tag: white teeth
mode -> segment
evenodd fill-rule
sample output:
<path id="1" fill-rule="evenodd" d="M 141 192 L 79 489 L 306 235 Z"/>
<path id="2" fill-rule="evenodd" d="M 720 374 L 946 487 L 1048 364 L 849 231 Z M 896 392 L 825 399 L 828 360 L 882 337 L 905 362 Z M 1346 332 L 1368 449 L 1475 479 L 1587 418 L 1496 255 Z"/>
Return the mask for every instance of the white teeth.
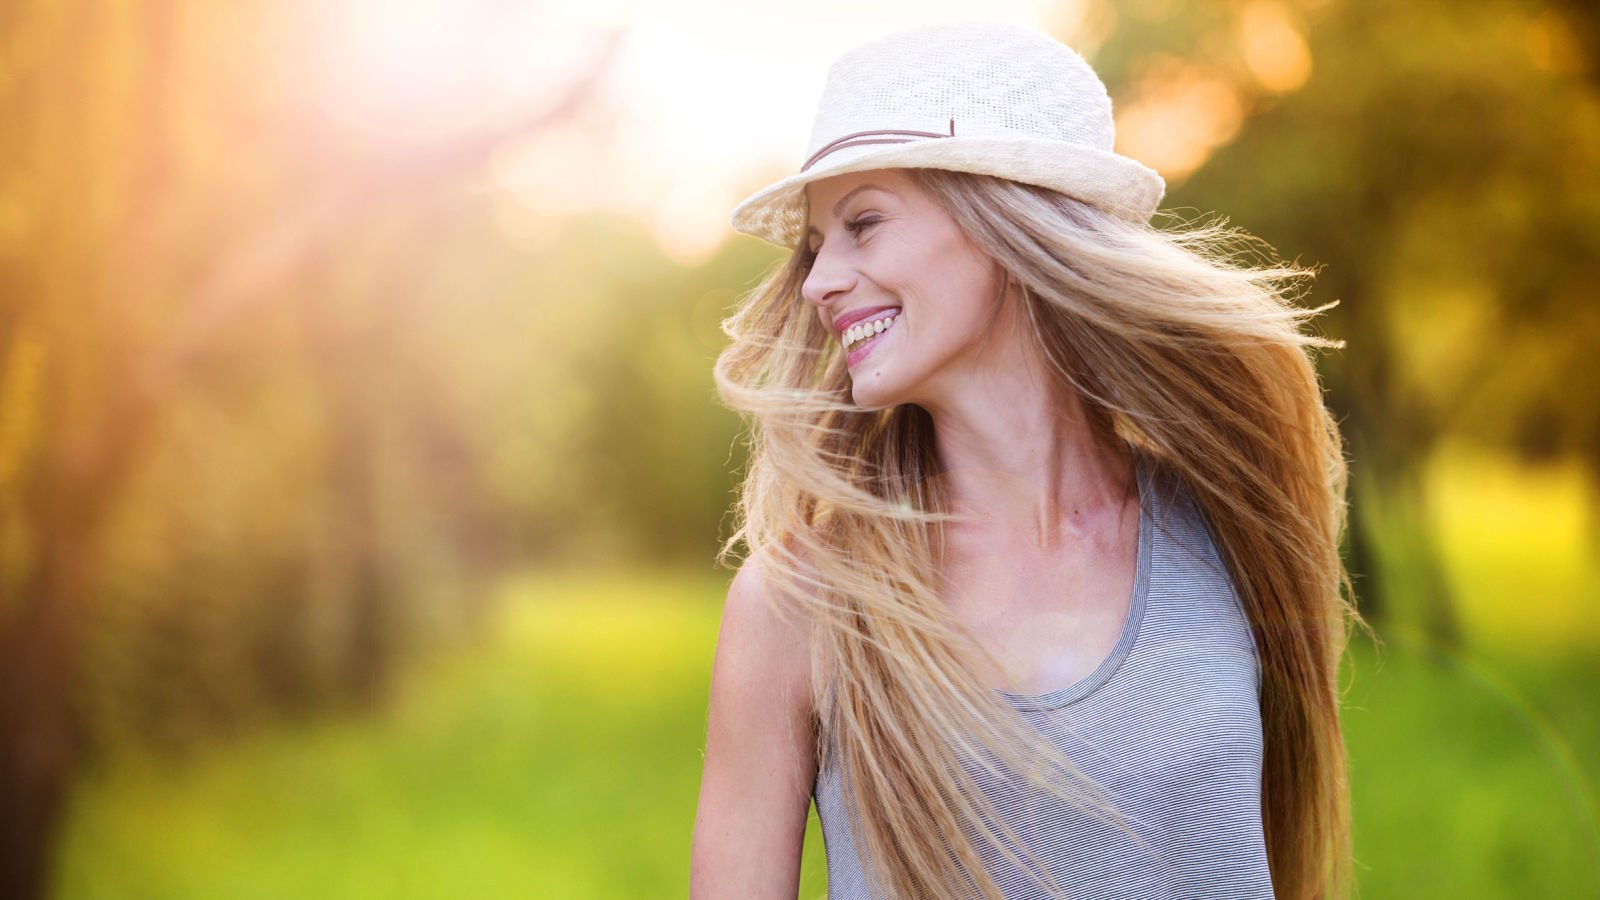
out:
<path id="1" fill-rule="evenodd" d="M 863 339 L 883 332 L 889 328 L 894 320 L 898 316 L 897 312 L 867 323 L 859 323 L 846 329 L 843 342 L 846 351 Z"/>

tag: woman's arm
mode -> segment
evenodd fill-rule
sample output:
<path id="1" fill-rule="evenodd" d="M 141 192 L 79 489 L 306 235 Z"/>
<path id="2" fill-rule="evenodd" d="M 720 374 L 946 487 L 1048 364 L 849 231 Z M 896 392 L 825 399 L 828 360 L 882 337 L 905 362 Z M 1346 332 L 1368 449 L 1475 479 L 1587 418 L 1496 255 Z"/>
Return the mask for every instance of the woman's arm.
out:
<path id="1" fill-rule="evenodd" d="M 719 900 L 723 898 L 795 898 L 811 788 L 816 774 L 812 745 L 808 644 L 803 626 L 779 616 L 767 601 L 759 564 L 748 559 L 733 578 L 724 609 L 713 665 L 704 768 L 692 843 L 690 887 L 691 900 Z"/>

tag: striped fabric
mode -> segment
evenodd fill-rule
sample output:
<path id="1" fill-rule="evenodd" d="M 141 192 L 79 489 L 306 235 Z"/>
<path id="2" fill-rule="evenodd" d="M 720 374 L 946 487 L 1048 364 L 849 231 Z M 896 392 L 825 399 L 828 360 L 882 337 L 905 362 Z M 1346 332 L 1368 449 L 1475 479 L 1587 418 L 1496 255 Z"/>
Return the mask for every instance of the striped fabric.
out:
<path id="1" fill-rule="evenodd" d="M 1140 456 L 1137 466 L 1141 505 L 1138 571 L 1129 613 L 1116 646 L 1094 671 L 1072 685 L 1040 695 L 1002 694 L 1108 792 L 1131 827 L 1159 853 L 1159 858 L 1117 829 L 1017 781 L 978 778 L 1003 817 L 1038 854 L 1073 898 L 1272 898 L 1260 803 L 1262 740 L 1259 706 L 1260 672 L 1248 622 L 1201 515 L 1183 484 Z M 813 790 L 826 846 L 830 900 L 870 898 L 848 819 L 837 770 L 825 762 Z M 987 867 L 1008 898 L 1045 897 L 1035 881 L 991 848 L 980 845 Z"/>

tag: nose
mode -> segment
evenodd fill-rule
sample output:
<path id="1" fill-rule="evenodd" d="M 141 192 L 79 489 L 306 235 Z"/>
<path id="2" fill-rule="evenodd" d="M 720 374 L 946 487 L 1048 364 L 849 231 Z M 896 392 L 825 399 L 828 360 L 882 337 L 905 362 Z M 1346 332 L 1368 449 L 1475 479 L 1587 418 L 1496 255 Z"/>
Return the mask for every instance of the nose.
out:
<path id="1" fill-rule="evenodd" d="M 856 275 L 837 252 L 831 252 L 824 246 L 816 255 L 802 284 L 801 292 L 804 299 L 821 309 L 825 309 L 839 296 L 849 291 L 855 285 Z"/>

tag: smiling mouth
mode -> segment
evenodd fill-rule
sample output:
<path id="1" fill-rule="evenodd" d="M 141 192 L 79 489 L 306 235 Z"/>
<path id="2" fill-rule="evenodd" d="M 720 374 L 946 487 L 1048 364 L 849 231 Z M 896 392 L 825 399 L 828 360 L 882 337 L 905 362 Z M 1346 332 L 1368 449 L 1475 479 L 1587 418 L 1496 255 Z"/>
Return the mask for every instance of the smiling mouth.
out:
<path id="1" fill-rule="evenodd" d="M 898 317 L 900 310 L 892 310 L 881 316 L 855 324 L 846 329 L 841 338 L 843 346 L 847 352 L 860 346 L 865 341 L 887 331 Z"/>

